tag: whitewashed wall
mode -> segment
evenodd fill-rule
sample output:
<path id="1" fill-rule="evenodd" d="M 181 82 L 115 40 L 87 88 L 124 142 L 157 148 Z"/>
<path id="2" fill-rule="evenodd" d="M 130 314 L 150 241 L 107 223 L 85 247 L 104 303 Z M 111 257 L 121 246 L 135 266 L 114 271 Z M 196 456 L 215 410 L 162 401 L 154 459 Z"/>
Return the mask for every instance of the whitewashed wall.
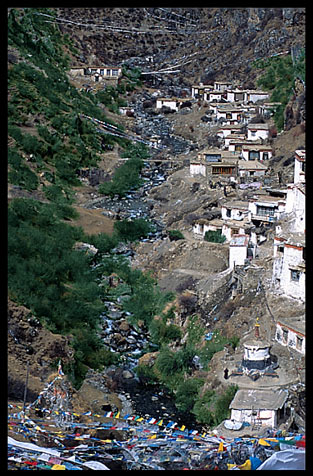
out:
<path id="1" fill-rule="evenodd" d="M 229 249 L 229 267 L 233 268 L 236 265 L 244 265 L 244 262 L 247 257 L 247 246 L 231 246 L 230 244 Z"/>
<path id="2" fill-rule="evenodd" d="M 300 335 L 303 340 L 301 349 L 296 343 L 297 341 L 297 335 L 298 335 L 296 331 L 289 328 L 287 329 L 286 326 L 282 325 L 278 322 L 276 324 L 276 333 L 275 337 L 276 341 L 280 343 L 281 345 L 290 347 L 294 349 L 300 353 L 304 355 L 305 353 L 305 347 L 306 341 L 305 336 Z M 283 328 L 289 330 L 288 331 L 287 339 L 286 342 L 283 338 Z"/>
<path id="3" fill-rule="evenodd" d="M 256 131 L 255 135 L 252 135 L 252 133 L 250 129 L 248 129 L 247 132 L 247 139 L 250 140 L 256 140 L 260 138 L 261 139 L 267 140 L 269 136 L 269 132 L 270 131 L 261 129 L 257 130 Z"/>
<path id="4" fill-rule="evenodd" d="M 198 164 L 190 163 L 190 175 L 192 176 L 201 175 L 206 176 L 206 168 L 205 164 Z"/>
<path id="5" fill-rule="evenodd" d="M 280 284 L 281 288 L 285 294 L 291 297 L 305 301 L 305 273 L 300 273 L 299 281 L 293 281 L 291 278 L 291 273 L 290 266 L 297 266 L 302 260 L 302 256 L 303 252 L 302 249 L 293 248 L 285 244 L 284 248 L 283 263 L 282 267 L 281 280 Z"/>

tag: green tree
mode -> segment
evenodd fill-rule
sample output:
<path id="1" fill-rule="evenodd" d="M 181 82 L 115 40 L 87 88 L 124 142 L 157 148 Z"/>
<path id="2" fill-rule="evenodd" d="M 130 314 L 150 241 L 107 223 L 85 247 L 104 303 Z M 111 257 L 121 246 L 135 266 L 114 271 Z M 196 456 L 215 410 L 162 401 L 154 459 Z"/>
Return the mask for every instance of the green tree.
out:
<path id="1" fill-rule="evenodd" d="M 125 242 L 130 241 L 130 242 L 138 240 L 138 239 L 146 237 L 150 232 L 154 231 L 155 227 L 149 222 L 142 218 L 132 220 L 122 220 L 114 222 L 114 230 L 118 237 L 120 241 L 124 241 Z"/>
<path id="2" fill-rule="evenodd" d="M 175 405 L 179 411 L 184 412 L 190 412 L 194 406 L 196 400 L 198 395 L 199 389 L 204 385 L 204 380 L 197 378 L 189 378 L 178 385 L 175 397 Z"/>

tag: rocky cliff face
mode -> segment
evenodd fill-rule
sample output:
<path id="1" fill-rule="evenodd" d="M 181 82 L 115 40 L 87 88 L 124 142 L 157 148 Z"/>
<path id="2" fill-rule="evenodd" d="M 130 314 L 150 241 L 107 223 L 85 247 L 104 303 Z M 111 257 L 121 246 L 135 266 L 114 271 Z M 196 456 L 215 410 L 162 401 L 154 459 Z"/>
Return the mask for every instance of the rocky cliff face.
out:
<path id="1" fill-rule="evenodd" d="M 71 362 L 73 358 L 73 350 L 69 345 L 69 338 L 57 334 L 53 334 L 42 326 L 39 322 L 26 307 L 18 305 L 9 299 L 8 304 L 8 397 L 15 399 L 23 399 L 27 368 L 27 362 L 29 362 L 29 374 L 27 396 L 27 401 L 34 400 L 42 389 L 45 381 L 52 372 L 51 363 L 62 359 L 63 364 Z"/>
<path id="2" fill-rule="evenodd" d="M 179 73 L 168 75 L 171 82 L 189 85 L 196 81 L 204 82 L 227 79 L 236 80 L 246 87 L 252 86 L 255 79 L 255 70 L 251 69 L 251 62 L 257 58 L 262 58 L 285 51 L 296 45 L 304 45 L 305 25 L 305 8 L 181 8 L 141 7 L 139 8 L 56 8 L 61 29 L 70 34 L 80 52 L 75 59 L 75 64 L 121 63 L 126 61 L 138 66 L 143 70 L 156 69 L 162 66 L 179 64 Z"/>

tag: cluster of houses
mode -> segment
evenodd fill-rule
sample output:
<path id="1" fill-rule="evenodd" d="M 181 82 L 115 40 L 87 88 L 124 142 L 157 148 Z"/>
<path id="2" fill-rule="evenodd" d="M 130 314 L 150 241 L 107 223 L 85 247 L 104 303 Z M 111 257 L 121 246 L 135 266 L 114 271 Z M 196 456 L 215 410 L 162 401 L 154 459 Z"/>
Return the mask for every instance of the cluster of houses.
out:
<path id="1" fill-rule="evenodd" d="M 73 78 L 84 78 L 90 80 L 94 82 L 101 82 L 105 80 L 118 80 L 122 75 L 122 68 L 119 66 L 97 66 L 88 65 L 84 66 L 71 66 L 69 73 Z"/>
<path id="2" fill-rule="evenodd" d="M 281 293 L 304 304 L 305 300 L 306 247 L 305 239 L 305 150 L 296 150 L 294 156 L 295 163 L 294 170 L 294 182 L 284 188 L 276 189 L 270 188 L 256 190 L 251 198 L 244 200 L 233 200 L 225 202 L 221 207 L 221 218 L 214 218 L 210 220 L 201 217 L 193 222 L 193 232 L 195 237 L 204 238 L 206 231 L 218 231 L 224 236 L 229 245 L 229 266 L 233 268 L 247 264 L 258 255 L 258 245 L 266 240 L 266 230 L 272 229 L 274 233 L 273 250 L 272 290 L 276 293 Z M 277 327 L 276 339 L 283 345 L 287 345 L 304 354 L 305 350 L 304 320 L 282 318 Z"/>

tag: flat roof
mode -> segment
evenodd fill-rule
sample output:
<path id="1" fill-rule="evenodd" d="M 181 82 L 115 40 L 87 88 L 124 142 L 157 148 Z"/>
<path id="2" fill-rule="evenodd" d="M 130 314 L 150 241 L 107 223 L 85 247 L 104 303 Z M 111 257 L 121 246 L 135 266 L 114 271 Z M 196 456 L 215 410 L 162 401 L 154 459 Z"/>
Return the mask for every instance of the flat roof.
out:
<path id="1" fill-rule="evenodd" d="M 242 160 L 238 162 L 238 168 L 242 170 L 267 170 L 268 167 L 262 163 L 256 160 L 254 161 L 248 161 Z"/>
<path id="2" fill-rule="evenodd" d="M 248 210 L 249 206 L 249 202 L 247 201 L 241 201 L 237 200 L 239 201 L 232 201 L 226 202 L 226 203 L 222 205 L 222 207 L 229 208 L 234 208 Z"/>
<path id="3" fill-rule="evenodd" d="M 264 94 L 262 95 L 267 94 L 268 96 L 269 92 L 260 90 L 247 89 L 246 91 L 247 93 L 251 93 Z"/>
<path id="4" fill-rule="evenodd" d="M 272 151 L 273 150 L 271 146 L 262 144 L 256 144 L 248 143 L 250 144 L 245 143 L 243 146 L 244 149 L 247 150 L 268 150 Z"/>
<path id="5" fill-rule="evenodd" d="M 277 323 L 288 328 L 297 332 L 305 336 L 305 316 L 303 313 L 303 315 L 296 317 L 292 317 L 284 316 L 281 318 L 277 318 Z"/>
<path id="6" fill-rule="evenodd" d="M 269 410 L 278 410 L 283 406 L 287 399 L 288 393 L 282 389 L 278 391 L 269 390 L 249 389 L 241 389 L 237 391 L 237 392 L 229 407 L 231 409 L 237 409 L 241 410 L 248 409 L 262 410 L 260 409 Z"/>
<path id="7" fill-rule="evenodd" d="M 249 239 L 249 235 L 243 234 L 242 235 L 238 234 L 239 235 L 233 235 L 231 240 L 229 244 L 231 246 L 239 246 L 237 247 L 243 246 L 247 246 L 248 244 Z"/>
<path id="8" fill-rule="evenodd" d="M 117 68 L 117 69 L 121 68 L 121 66 L 105 65 L 98 66 L 90 65 L 84 65 L 80 66 L 70 66 L 70 69 L 83 69 L 90 68 L 95 69 L 112 68 Z"/>
<path id="9" fill-rule="evenodd" d="M 264 123 L 249 123 L 247 126 L 248 129 L 269 129 L 269 128 L 268 124 Z"/>
<path id="10" fill-rule="evenodd" d="M 226 129 L 242 129 L 244 126 L 244 124 L 234 124 L 232 125 L 227 125 L 221 126 L 218 130 L 218 131 Z"/>
<path id="11" fill-rule="evenodd" d="M 306 155 L 306 150 L 304 149 L 299 149 L 295 151 L 295 153 L 300 159 L 304 159 L 305 161 Z"/>

